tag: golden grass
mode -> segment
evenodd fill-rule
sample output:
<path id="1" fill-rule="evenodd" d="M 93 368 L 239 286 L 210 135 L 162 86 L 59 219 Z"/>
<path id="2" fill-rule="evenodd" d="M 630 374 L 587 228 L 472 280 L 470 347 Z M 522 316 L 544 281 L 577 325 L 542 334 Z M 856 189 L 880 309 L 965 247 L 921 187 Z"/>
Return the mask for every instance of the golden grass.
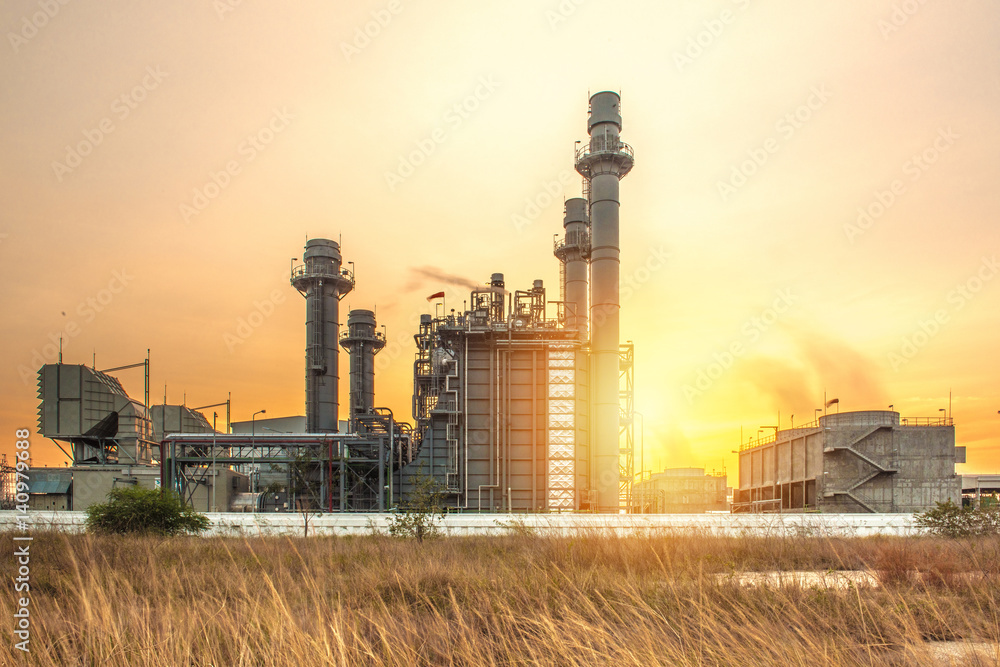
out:
<path id="1" fill-rule="evenodd" d="M 60 665 L 638 665 L 934 665 L 922 642 L 961 639 L 998 642 L 1000 540 L 950 541 L 927 538 L 722 538 L 698 536 L 544 538 L 531 536 L 448 538 L 420 544 L 383 537 L 329 538 L 125 538 L 37 533 L 31 548 L 32 652 L 28 657 L 13 648 L 14 568 L 12 535 L 0 535 L 0 569 L 6 582 L 0 595 L 1 661 L 5 664 Z M 873 569 L 885 585 L 875 588 L 742 587 L 717 575 L 729 571 Z"/>

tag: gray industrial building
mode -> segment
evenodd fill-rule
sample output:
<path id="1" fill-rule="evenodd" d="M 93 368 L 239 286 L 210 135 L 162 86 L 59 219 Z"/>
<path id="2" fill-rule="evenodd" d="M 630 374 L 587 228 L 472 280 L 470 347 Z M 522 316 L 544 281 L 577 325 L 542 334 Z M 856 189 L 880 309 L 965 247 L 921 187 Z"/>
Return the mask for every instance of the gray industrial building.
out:
<path id="1" fill-rule="evenodd" d="M 964 474 L 962 478 L 962 484 L 963 502 L 977 508 L 984 506 L 996 506 L 1000 497 L 1000 474 Z"/>
<path id="2" fill-rule="evenodd" d="M 930 419 L 902 419 L 895 411 L 859 411 L 826 415 L 806 426 L 778 431 L 775 438 L 743 444 L 739 453 L 739 487 L 735 494 L 733 511 L 906 512 L 921 512 L 949 499 L 960 503 L 962 492 L 961 478 L 955 472 L 955 464 L 965 462 L 965 447 L 955 447 L 955 430 L 950 418 Z"/>
<path id="3" fill-rule="evenodd" d="M 29 506 L 35 509 L 64 510 L 84 510 L 93 504 L 105 501 L 110 490 L 130 486 L 157 488 L 161 485 L 160 440 L 173 433 L 212 434 L 212 426 L 201 412 L 183 405 L 158 405 L 148 408 L 148 365 L 147 361 L 104 371 L 84 365 L 58 363 L 45 365 L 39 371 L 38 396 L 40 400 L 38 418 L 39 432 L 55 442 L 68 459 L 68 467 L 33 467 L 29 469 Z M 199 509 L 227 508 L 235 494 L 246 490 L 246 477 L 231 469 L 220 467 L 208 472 L 206 482 L 186 498 Z M 140 367 L 146 368 L 145 401 L 141 402 L 129 396 L 118 379 L 109 372 Z"/>
<path id="4" fill-rule="evenodd" d="M 564 218 L 565 236 L 555 242 L 554 253 L 560 262 L 559 301 L 550 300 L 542 281 L 537 279 L 529 289 L 509 291 L 501 273 L 493 274 L 488 284 L 470 294 L 469 310 L 439 318 L 422 316 L 414 372 L 414 415 L 422 442 L 416 463 L 443 486 L 449 506 L 468 511 L 584 511 L 617 512 L 629 507 L 632 478 L 632 347 L 619 344 L 619 182 L 634 166 L 633 150 L 619 139 L 622 123 L 619 95 L 606 91 L 591 96 L 588 129 L 590 140 L 577 152 L 575 166 L 583 179 L 583 197 L 566 200 Z"/>

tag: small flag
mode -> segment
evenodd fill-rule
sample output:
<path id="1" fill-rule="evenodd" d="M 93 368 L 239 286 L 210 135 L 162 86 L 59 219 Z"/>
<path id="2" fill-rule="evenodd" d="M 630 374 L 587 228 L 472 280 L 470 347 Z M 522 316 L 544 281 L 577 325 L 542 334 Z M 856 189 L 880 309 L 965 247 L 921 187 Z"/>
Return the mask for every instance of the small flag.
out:
<path id="1" fill-rule="evenodd" d="M 835 404 L 839 404 L 839 398 L 835 398 L 830 400 L 826 402 L 826 407 L 830 407 L 830 406 Z"/>
<path id="2" fill-rule="evenodd" d="M 427 301 L 431 301 L 437 298 L 443 298 L 445 297 L 445 293 L 446 292 L 442 291 L 433 294 L 428 297 L 427 296 Z"/>

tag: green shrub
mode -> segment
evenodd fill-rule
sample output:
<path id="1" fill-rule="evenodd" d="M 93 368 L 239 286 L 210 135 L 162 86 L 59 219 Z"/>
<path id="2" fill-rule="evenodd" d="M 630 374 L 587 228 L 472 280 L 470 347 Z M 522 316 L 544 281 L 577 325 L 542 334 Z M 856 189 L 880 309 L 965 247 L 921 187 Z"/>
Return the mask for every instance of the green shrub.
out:
<path id="1" fill-rule="evenodd" d="M 443 501 L 444 497 L 443 488 L 434 478 L 424 474 L 421 465 L 416 474 L 410 477 L 411 490 L 400 504 L 390 515 L 388 524 L 389 534 L 395 537 L 416 538 L 417 542 L 440 535 L 439 523 L 444 513 Z"/>
<path id="2" fill-rule="evenodd" d="M 175 493 L 158 489 L 150 489 L 138 487 L 115 488 L 108 494 L 109 502 L 93 505 L 86 510 L 86 525 L 89 530 L 100 533 L 122 534 L 131 533 L 171 535 L 186 533 L 196 534 L 208 528 L 210 522 L 205 516 L 184 505 Z"/>
<path id="3" fill-rule="evenodd" d="M 937 502 L 935 508 L 916 515 L 917 525 L 935 535 L 954 538 L 963 537 L 976 537 L 1000 534 L 1000 509 L 996 506 L 987 506 L 977 509 L 957 505 L 950 500 L 943 503 Z"/>

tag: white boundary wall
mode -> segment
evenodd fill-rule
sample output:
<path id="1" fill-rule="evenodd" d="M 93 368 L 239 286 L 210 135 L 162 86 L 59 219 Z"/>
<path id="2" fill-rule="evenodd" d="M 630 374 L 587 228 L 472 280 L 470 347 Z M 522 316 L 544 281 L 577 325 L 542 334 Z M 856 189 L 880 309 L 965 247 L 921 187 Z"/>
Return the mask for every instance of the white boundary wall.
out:
<path id="1" fill-rule="evenodd" d="M 447 535 L 497 535 L 513 533 L 534 533 L 542 535 L 609 534 L 630 535 L 694 533 L 731 536 L 828 536 L 917 535 L 921 533 L 913 514 L 718 514 L 611 515 L 587 514 L 449 514 L 440 520 L 439 525 Z M 206 535 L 304 535 L 305 527 L 304 515 L 277 513 L 206 513 L 212 524 Z M 345 513 L 341 514 L 314 514 L 309 516 L 308 535 L 364 535 L 387 530 L 390 514 Z M 30 511 L 27 516 L 29 531 L 49 529 L 70 532 L 84 531 L 85 512 Z M 25 516 L 15 511 L 0 511 L 0 531 L 18 531 L 17 521 Z"/>

